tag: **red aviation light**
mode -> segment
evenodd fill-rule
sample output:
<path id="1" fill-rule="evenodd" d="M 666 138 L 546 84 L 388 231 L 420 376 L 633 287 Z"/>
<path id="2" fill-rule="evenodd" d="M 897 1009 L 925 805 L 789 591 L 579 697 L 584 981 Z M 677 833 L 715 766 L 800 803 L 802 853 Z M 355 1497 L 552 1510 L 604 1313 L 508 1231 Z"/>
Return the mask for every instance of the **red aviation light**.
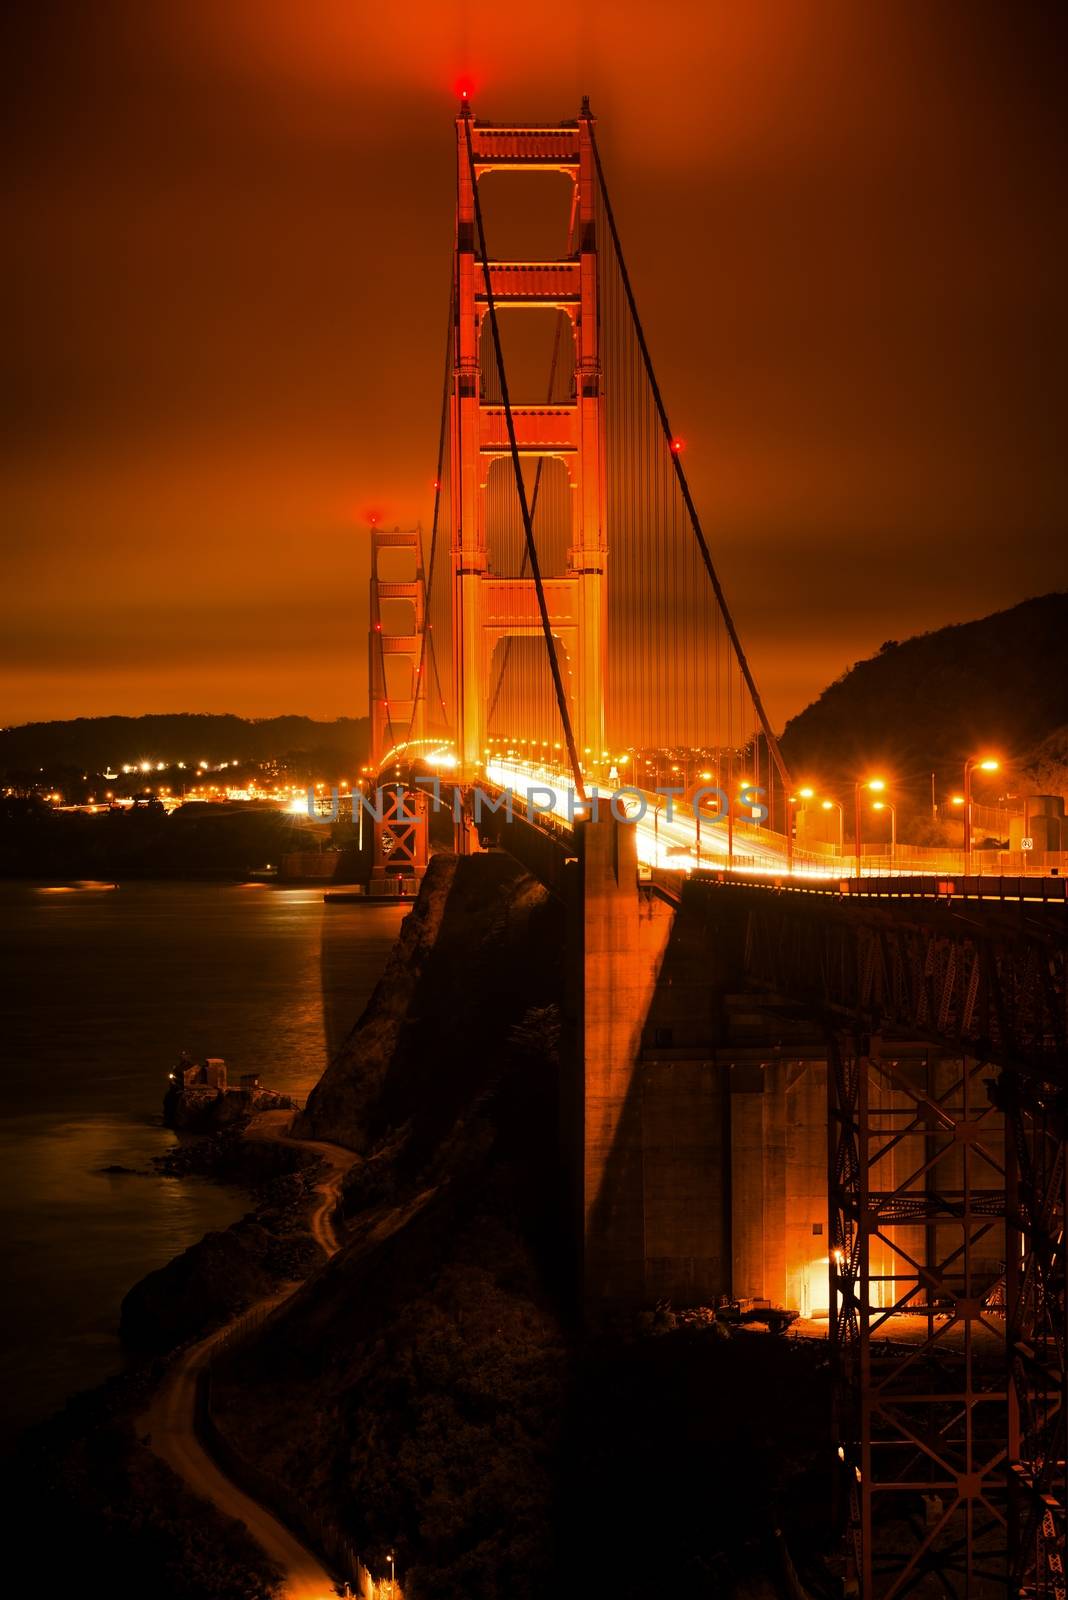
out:
<path id="1" fill-rule="evenodd" d="M 673 438 L 670 447 L 673 454 L 680 454 L 684 447 L 684 441 L 678 438 Z"/>

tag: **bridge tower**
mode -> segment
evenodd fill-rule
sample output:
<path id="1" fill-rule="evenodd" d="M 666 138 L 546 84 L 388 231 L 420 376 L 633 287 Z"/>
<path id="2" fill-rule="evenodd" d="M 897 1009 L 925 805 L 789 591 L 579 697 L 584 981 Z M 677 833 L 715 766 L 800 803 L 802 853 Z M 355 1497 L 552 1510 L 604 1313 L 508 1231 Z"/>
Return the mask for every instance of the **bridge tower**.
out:
<path id="1" fill-rule="evenodd" d="M 604 474 L 602 468 L 603 427 L 598 322 L 595 172 L 587 105 L 579 119 L 554 126 L 478 123 L 465 103 L 457 124 L 457 204 L 455 250 L 453 357 L 450 427 L 453 544 L 454 658 L 457 716 L 457 752 L 464 776 L 470 778 L 483 757 L 488 731 L 487 695 L 495 646 L 504 639 L 543 634 L 533 577 L 493 574 L 487 562 L 486 492 L 492 463 L 511 454 L 503 405 L 486 403 L 481 376 L 481 340 L 489 340 L 487 278 L 498 313 L 541 308 L 565 313 L 571 325 L 575 358 L 570 402 L 558 405 L 512 395 L 512 412 L 521 458 L 559 458 L 566 467 L 570 488 L 570 540 L 565 574 L 545 577 L 544 588 L 553 636 L 570 669 L 570 713 L 578 747 L 601 750 L 604 738 L 604 669 L 606 633 Z M 474 185 L 490 173 L 532 174 L 548 171 L 567 173 L 573 183 L 574 252 L 563 259 L 482 261 L 477 254 Z"/>
<path id="2" fill-rule="evenodd" d="M 425 625 L 424 584 L 418 531 L 385 531 L 373 526 L 371 532 L 369 668 L 370 762 L 377 771 L 394 747 L 424 735 L 425 697 L 421 670 L 422 638 Z M 382 579 L 379 560 L 383 551 L 407 552 L 410 577 L 403 579 Z M 383 623 L 382 602 L 402 602 L 410 606 L 410 630 L 391 629 Z M 397 679 L 387 671 L 387 659 L 408 670 L 401 695 L 393 692 Z"/>
<path id="3" fill-rule="evenodd" d="M 376 784 L 382 784 L 383 768 L 395 750 L 400 763 L 409 760 L 407 746 L 424 738 L 426 705 L 423 666 L 423 638 L 425 626 L 425 587 L 419 531 L 386 531 L 371 527 L 371 553 L 369 663 L 370 762 Z M 375 896 L 414 894 L 429 861 L 426 794 L 403 787 L 399 781 L 387 790 L 378 789 L 381 815 L 374 818 L 374 860 L 370 892 Z M 402 552 L 409 576 L 382 578 L 379 559 L 383 551 Z M 410 606 L 409 628 L 397 629 L 384 622 L 382 602 Z M 398 664 L 391 674 L 387 662 Z"/>

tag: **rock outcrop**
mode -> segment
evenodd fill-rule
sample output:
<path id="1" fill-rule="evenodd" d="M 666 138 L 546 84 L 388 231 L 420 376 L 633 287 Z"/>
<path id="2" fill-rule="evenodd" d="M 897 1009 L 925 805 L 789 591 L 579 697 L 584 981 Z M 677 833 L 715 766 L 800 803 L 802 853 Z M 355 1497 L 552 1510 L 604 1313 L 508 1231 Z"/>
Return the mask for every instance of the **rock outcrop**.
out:
<path id="1" fill-rule="evenodd" d="M 258 1112 L 280 1110 L 298 1110 L 297 1101 L 270 1089 L 217 1088 L 212 1086 L 181 1086 L 176 1084 L 169 1089 L 164 1098 L 163 1115 L 164 1125 L 180 1132 L 208 1134 L 239 1124 Z"/>

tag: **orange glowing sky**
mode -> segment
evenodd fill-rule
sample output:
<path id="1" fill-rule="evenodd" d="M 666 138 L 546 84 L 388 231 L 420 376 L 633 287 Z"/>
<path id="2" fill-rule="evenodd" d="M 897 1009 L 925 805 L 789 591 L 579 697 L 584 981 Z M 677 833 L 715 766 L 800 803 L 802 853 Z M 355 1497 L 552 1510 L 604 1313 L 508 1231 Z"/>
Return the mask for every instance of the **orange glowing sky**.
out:
<path id="1" fill-rule="evenodd" d="M 430 517 L 452 229 L 454 83 L 469 75 L 478 116 L 560 120 L 590 94 L 629 263 L 674 425 L 687 440 L 687 469 L 773 719 L 781 722 L 847 666 L 884 642 L 1067 585 L 1065 407 L 1064 7 L 971 0 L 776 0 L 650 5 L 624 0 L 545 9 L 427 0 L 377 7 L 350 0 L 104 0 L 91 6 L 43 1 L 7 10 L 6 158 L 13 225 L 6 254 L 5 480 L 0 720 L 177 710 L 360 715 L 365 709 L 367 510 L 407 526 Z"/>

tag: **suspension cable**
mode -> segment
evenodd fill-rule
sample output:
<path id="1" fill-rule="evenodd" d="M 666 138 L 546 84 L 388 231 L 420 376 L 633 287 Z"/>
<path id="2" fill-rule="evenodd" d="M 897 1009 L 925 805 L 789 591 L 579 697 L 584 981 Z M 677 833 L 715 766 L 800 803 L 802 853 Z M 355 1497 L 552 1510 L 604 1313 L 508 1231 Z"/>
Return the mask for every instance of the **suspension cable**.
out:
<path id="1" fill-rule="evenodd" d="M 621 242 L 607 188 L 588 102 L 584 101 L 583 113 L 586 121 L 597 174 L 599 190 L 611 236 L 616 260 L 639 348 L 675 473 L 691 522 L 694 534 L 740 668 L 776 765 L 786 789 L 792 788 L 792 780 L 766 712 L 719 579 L 677 449 L 651 359 L 622 250 Z"/>
<path id="2" fill-rule="evenodd" d="M 387 735 L 390 749 L 396 748 L 396 732 L 393 721 L 390 689 L 386 673 L 385 656 L 382 634 L 381 607 L 379 596 L 379 581 L 376 560 L 375 567 L 374 600 L 373 613 L 371 620 L 373 635 L 377 642 L 379 672 L 386 715 Z"/>
<path id="3" fill-rule="evenodd" d="M 518 498 L 523 524 L 529 563 L 535 586 L 544 637 L 576 792 L 582 801 L 586 798 L 564 685 L 555 649 L 538 554 L 536 548 L 510 401 L 495 303 L 473 152 L 470 110 L 465 101 L 463 119 L 476 225 L 483 268 L 488 310 Z"/>
<path id="4" fill-rule="evenodd" d="M 419 551 L 423 588 L 423 627 L 415 688 L 405 744 L 410 746 L 418 709 L 419 690 L 425 688 L 424 703 L 428 700 L 429 686 L 423 684 L 428 652 L 447 733 L 451 731 L 451 725 L 441 688 L 431 622 L 431 606 L 439 528 L 439 524 L 452 369 L 452 335 L 455 303 L 455 284 L 451 283 L 440 425 L 434 488 L 434 499 L 429 561 L 429 566 L 424 566 L 421 528 Z"/>

